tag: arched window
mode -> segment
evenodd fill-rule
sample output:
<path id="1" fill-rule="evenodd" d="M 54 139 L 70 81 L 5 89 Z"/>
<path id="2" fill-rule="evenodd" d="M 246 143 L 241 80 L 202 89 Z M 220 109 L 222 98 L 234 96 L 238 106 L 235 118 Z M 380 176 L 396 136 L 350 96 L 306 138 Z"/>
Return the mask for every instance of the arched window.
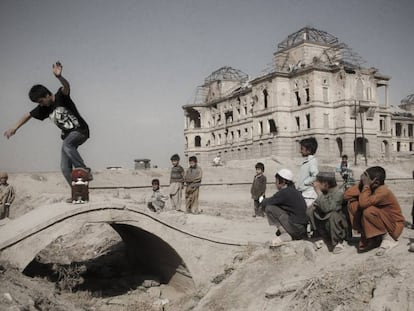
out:
<path id="1" fill-rule="evenodd" d="M 195 136 L 195 147 L 201 147 L 201 137 L 199 136 Z"/>
<path id="2" fill-rule="evenodd" d="M 268 93 L 266 89 L 263 90 L 264 104 L 264 108 L 267 109 L 268 107 Z"/>
<path id="3" fill-rule="evenodd" d="M 339 156 L 342 156 L 343 150 L 343 142 L 341 138 L 337 138 L 336 140 L 339 153 Z"/>

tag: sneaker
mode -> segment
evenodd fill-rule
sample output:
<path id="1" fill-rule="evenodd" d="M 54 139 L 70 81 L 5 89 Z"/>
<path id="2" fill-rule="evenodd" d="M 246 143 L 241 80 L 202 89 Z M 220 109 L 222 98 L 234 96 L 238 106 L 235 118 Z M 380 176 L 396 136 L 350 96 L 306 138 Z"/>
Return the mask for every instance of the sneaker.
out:
<path id="1" fill-rule="evenodd" d="M 336 245 L 335 246 L 332 252 L 334 253 L 332 254 L 338 254 L 343 252 L 345 248 L 343 242 L 341 243 L 339 243 Z"/>
<path id="2" fill-rule="evenodd" d="M 315 246 L 317 250 L 322 248 L 324 245 L 325 244 L 323 240 L 321 238 L 320 240 L 316 240 L 314 243 Z"/>
<path id="3" fill-rule="evenodd" d="M 275 248 L 280 246 L 286 243 L 286 242 L 281 239 L 280 237 L 277 237 L 273 239 L 271 243 L 270 248 Z"/>
<path id="4" fill-rule="evenodd" d="M 398 245 L 398 241 L 395 241 L 387 232 L 383 237 L 381 244 L 379 247 L 378 251 L 376 253 L 377 256 L 382 256 Z"/>
<path id="5" fill-rule="evenodd" d="M 287 242 L 288 242 L 292 241 L 292 237 L 286 232 L 282 232 L 282 233 L 279 237 L 282 241 Z"/>

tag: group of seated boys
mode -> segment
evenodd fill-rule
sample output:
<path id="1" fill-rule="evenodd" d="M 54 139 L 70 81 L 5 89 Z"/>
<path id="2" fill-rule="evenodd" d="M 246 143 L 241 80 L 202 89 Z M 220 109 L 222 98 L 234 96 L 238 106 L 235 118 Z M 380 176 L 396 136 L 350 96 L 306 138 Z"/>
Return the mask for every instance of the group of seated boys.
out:
<path id="1" fill-rule="evenodd" d="M 308 207 L 301 192 L 294 187 L 292 172 L 286 169 L 281 169 L 276 175 L 276 186 L 278 190 L 273 196 L 265 199 L 260 204 L 266 215 L 270 224 L 277 227 L 276 236 L 272 243 L 274 247 L 291 240 L 298 240 L 308 237 L 309 233 L 307 227 L 309 222 L 312 232 L 312 236 L 322 238 L 333 253 L 341 253 L 344 249 L 344 242 L 352 236 L 352 229 L 358 232 L 360 236 L 358 251 L 364 252 L 377 247 L 376 255 L 381 256 L 396 246 L 404 227 L 405 221 L 399 204 L 395 196 L 384 182 L 386 178 L 386 171 L 378 165 L 367 169 L 361 175 L 360 181 L 343 192 L 337 185 L 334 172 L 319 172 L 316 176 L 313 186 L 318 197 Z"/>

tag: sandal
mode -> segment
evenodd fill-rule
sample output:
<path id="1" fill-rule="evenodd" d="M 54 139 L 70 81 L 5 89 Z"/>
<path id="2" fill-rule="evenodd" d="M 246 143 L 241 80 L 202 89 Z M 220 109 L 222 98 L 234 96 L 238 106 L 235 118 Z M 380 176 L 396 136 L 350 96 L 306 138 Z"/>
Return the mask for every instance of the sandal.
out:
<path id="1" fill-rule="evenodd" d="M 381 243 L 379 238 L 378 237 L 375 237 L 367 239 L 365 238 L 361 238 L 361 240 L 359 242 L 358 248 L 358 252 L 361 253 L 369 251 L 380 246 Z"/>

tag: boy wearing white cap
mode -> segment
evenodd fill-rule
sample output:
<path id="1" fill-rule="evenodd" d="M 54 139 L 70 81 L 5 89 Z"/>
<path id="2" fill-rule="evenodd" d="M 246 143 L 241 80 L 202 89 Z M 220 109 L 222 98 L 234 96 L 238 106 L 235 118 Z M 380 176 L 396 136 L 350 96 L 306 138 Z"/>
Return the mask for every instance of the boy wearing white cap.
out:
<path id="1" fill-rule="evenodd" d="M 281 169 L 275 176 L 276 186 L 278 190 L 272 197 L 264 199 L 261 204 L 265 211 L 270 225 L 274 225 L 277 227 L 276 236 L 272 242 L 273 247 L 279 245 L 287 241 L 294 240 L 298 240 L 306 237 L 306 228 L 308 223 L 308 219 L 306 215 L 306 203 L 302 195 L 295 187 L 293 181 L 293 173 L 287 169 Z"/>

